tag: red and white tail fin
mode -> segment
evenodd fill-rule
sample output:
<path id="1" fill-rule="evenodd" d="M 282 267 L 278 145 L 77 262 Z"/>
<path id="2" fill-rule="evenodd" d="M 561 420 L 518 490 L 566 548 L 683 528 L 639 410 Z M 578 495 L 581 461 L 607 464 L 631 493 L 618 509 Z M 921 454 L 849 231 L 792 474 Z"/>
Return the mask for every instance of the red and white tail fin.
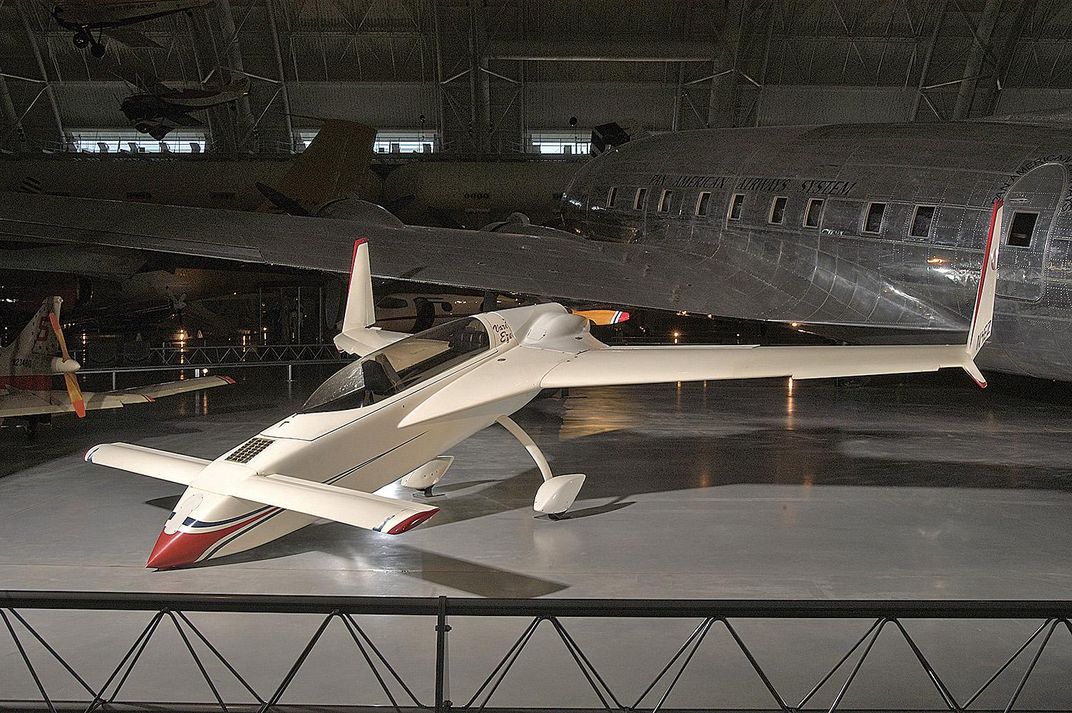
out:
<path id="1" fill-rule="evenodd" d="M 0 380 L 7 381 L 17 388 L 36 390 L 46 390 L 50 388 L 51 380 L 51 359 L 59 355 L 59 347 L 50 322 L 50 315 L 54 313 L 58 316 L 62 300 L 59 296 L 46 298 L 40 307 L 13 342 L 0 350 Z"/>
<path id="2" fill-rule="evenodd" d="M 1003 215 L 1003 203 L 1000 199 L 994 202 L 987 236 L 976 299 L 966 347 L 967 357 L 964 368 L 981 387 L 986 387 L 986 381 L 974 363 L 974 359 L 991 335 L 992 330 L 998 273 L 997 264 Z"/>
<path id="3" fill-rule="evenodd" d="M 372 326 L 376 321 L 371 278 L 371 272 L 368 241 L 364 237 L 355 241 L 342 328 L 343 333 L 357 329 L 364 329 Z"/>

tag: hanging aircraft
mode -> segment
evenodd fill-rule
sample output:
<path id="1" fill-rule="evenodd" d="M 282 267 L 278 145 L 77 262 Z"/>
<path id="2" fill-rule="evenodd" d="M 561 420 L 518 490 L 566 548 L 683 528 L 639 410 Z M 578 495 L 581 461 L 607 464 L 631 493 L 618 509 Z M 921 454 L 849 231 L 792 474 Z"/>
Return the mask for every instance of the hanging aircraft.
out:
<path id="1" fill-rule="evenodd" d="M 208 259 L 346 273 L 348 236 L 363 234 L 377 238 L 377 276 L 467 288 L 528 294 L 571 301 L 789 323 L 846 341 L 870 339 L 876 326 L 890 339 L 949 341 L 965 330 L 982 261 L 979 237 L 995 197 L 1010 206 L 999 234 L 1006 246 L 998 303 L 998 330 L 978 360 L 984 369 L 1072 381 L 1072 267 L 1072 203 L 1065 188 L 1072 155 L 1065 127 L 973 121 L 936 124 L 883 124 L 711 129 L 655 135 L 613 147 L 584 164 L 564 193 L 562 231 L 544 227 L 537 233 L 487 232 L 408 226 L 370 203 L 365 215 L 337 221 L 116 203 L 61 197 L 0 194 L 0 235 L 18 249 L 34 244 L 77 245 L 87 261 L 111 259 L 116 251 L 164 260 Z"/>
<path id="2" fill-rule="evenodd" d="M 162 47 L 147 36 L 128 27 L 131 25 L 166 16 L 214 5 L 215 0 L 58 0 L 53 6 L 52 15 L 61 27 L 74 32 L 73 43 L 76 48 L 83 49 L 88 46 L 93 56 L 99 58 L 105 56 L 106 48 L 102 36 L 107 36 L 130 47 Z M 98 35 L 94 38 L 93 30 L 98 30 Z"/>
<path id="3" fill-rule="evenodd" d="M 32 431 L 40 421 L 49 419 L 52 415 L 73 412 L 83 419 L 90 410 L 113 409 L 137 403 L 150 403 L 158 398 L 235 383 L 227 376 L 208 376 L 98 393 L 82 392 L 75 376 L 81 365 L 70 356 L 59 319 L 62 298 L 52 297 L 45 300 L 36 314 L 12 343 L 0 349 L 0 424 L 6 418 L 18 418 L 27 422 Z M 52 390 L 52 377 L 63 375 L 66 391 Z"/>
<path id="4" fill-rule="evenodd" d="M 147 561 L 148 568 L 174 568 L 236 553 L 270 541 L 321 518 L 393 535 L 408 531 L 434 515 L 439 507 L 373 494 L 381 487 L 400 479 L 403 486 L 430 492 L 453 462 L 444 452 L 493 423 L 502 424 L 526 449 L 544 477 L 533 502 L 534 511 L 556 517 L 570 508 L 584 483 L 584 474 L 554 475 L 539 447 L 510 417 L 544 389 L 683 381 L 785 377 L 800 379 L 932 371 L 947 367 L 962 367 L 981 387 L 986 384 L 973 359 L 991 333 L 999 243 L 994 234 L 1002 214 L 1000 203 L 995 203 L 967 345 L 765 347 L 756 345 L 609 347 L 590 335 L 590 321 L 553 303 L 483 313 L 409 335 L 370 327 L 376 322 L 367 240 L 355 242 L 343 329 L 334 341 L 341 350 L 361 356 L 318 386 L 301 409 L 212 461 L 124 443 L 100 444 L 86 453 L 86 461 L 188 486 L 166 522 Z"/>
<path id="5" fill-rule="evenodd" d="M 139 133 L 147 134 L 159 141 L 164 139 L 169 132 L 181 127 L 200 127 L 204 124 L 191 113 L 236 101 L 249 93 L 250 81 L 248 77 L 231 78 L 222 76 L 219 81 L 209 83 L 160 81 L 155 80 L 141 85 L 141 91 L 124 98 L 121 103 L 121 110 Z"/>

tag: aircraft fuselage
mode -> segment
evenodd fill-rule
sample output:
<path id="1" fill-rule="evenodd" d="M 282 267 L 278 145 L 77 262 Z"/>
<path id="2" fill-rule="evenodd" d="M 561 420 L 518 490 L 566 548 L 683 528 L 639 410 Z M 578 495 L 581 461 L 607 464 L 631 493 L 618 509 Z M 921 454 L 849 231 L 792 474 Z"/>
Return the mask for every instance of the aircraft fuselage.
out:
<path id="1" fill-rule="evenodd" d="M 562 210 L 567 227 L 592 239 L 622 242 L 676 257 L 682 271 L 672 299 L 683 309 L 749 319 L 806 322 L 820 331 L 824 325 L 886 327 L 944 332 L 966 330 L 982 260 L 982 240 L 995 198 L 1006 202 L 994 338 L 979 358 L 983 368 L 1064 380 L 1072 378 L 1072 296 L 1072 205 L 1068 177 L 1072 148 L 1065 132 L 1050 127 L 956 121 L 948 124 L 906 124 L 714 129 L 655 136 L 616 148 L 583 166 L 567 190 Z"/>

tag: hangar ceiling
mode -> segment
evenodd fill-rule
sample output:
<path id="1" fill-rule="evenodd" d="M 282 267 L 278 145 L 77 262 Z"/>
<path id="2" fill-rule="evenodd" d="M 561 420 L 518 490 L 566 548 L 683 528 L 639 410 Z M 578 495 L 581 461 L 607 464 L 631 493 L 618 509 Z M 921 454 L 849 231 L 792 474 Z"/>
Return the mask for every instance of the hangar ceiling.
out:
<path id="1" fill-rule="evenodd" d="M 715 126 L 895 120 L 933 121 L 1062 108 L 1072 102 L 1072 77 L 1066 72 L 1072 27 L 1072 3 L 1054 0 L 219 0 L 211 9 L 154 20 L 141 26 L 163 49 L 133 49 L 111 41 L 101 61 L 72 46 L 71 33 L 55 25 L 46 0 L 0 0 L 0 147 L 7 151 L 63 149 L 72 130 L 129 125 L 118 106 L 137 78 L 194 81 L 210 79 L 222 71 L 244 72 L 253 79 L 249 96 L 231 106 L 209 110 L 206 122 L 210 149 L 218 153 L 294 151 L 296 131 L 315 126 L 317 117 L 351 118 L 384 128 L 426 131 L 437 138 L 439 150 L 461 155 L 516 153 L 529 149 L 532 131 L 577 128 L 578 132 L 608 121 L 653 131 Z"/>

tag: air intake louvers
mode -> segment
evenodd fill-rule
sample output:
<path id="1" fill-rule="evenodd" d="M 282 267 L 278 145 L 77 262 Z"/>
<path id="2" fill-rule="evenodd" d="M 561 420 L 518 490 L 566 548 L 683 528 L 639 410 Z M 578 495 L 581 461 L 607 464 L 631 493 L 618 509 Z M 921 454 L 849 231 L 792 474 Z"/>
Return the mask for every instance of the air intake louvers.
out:
<path id="1" fill-rule="evenodd" d="M 273 443 L 272 439 L 258 438 L 255 437 L 242 445 L 227 457 L 225 460 L 240 463 L 247 463 Z"/>

